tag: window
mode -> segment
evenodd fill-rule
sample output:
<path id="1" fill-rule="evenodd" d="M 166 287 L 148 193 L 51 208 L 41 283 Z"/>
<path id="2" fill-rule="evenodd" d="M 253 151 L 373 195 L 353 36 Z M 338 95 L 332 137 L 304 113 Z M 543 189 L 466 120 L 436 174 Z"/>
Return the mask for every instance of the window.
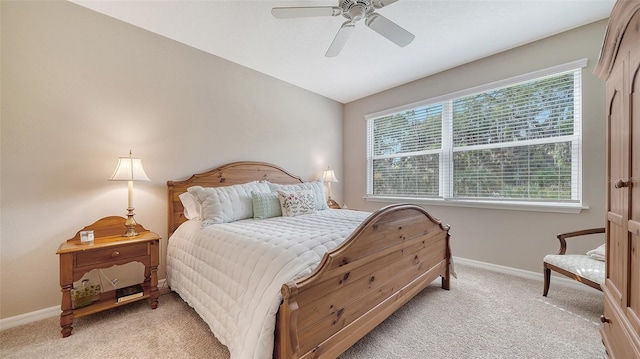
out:
<path id="1" fill-rule="evenodd" d="M 449 95 L 377 114 L 367 116 L 368 198 L 406 198 L 466 202 L 534 203 L 581 205 L 581 67 L 586 66 L 586 59 L 520 77 Z"/>

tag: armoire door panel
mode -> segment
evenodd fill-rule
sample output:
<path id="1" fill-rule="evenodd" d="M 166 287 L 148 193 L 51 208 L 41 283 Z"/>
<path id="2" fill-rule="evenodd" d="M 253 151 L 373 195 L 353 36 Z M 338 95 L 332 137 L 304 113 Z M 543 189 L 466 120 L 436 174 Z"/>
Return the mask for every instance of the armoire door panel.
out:
<path id="1" fill-rule="evenodd" d="M 615 80 L 607 86 L 607 93 L 609 98 L 608 121 L 608 134 L 607 143 L 609 155 L 607 159 L 608 190 L 609 206 L 608 211 L 621 216 L 627 219 L 628 207 L 628 187 L 621 184 L 624 181 L 628 180 L 629 174 L 629 128 L 628 121 L 625 121 L 625 103 L 622 88 L 623 81 L 622 77 L 624 72 L 621 66 L 612 73 L 611 77 Z"/>
<path id="2" fill-rule="evenodd" d="M 630 193 L 630 218 L 635 221 L 640 222 L 640 124 L 640 44 L 637 44 L 630 54 L 631 60 L 630 59 L 631 85 L 630 104 L 629 108 L 631 129 L 631 149 L 630 153 L 631 159 L 630 181 L 631 183 L 629 187 Z"/>
<path id="3" fill-rule="evenodd" d="M 627 312 L 627 316 L 636 334 L 640 337 L 640 235 L 633 234 L 631 238 L 630 265 L 629 276 L 630 286 Z"/>
<path id="4" fill-rule="evenodd" d="M 628 63 L 619 63 L 613 70 L 607 83 L 608 112 L 607 131 L 607 173 L 609 180 L 607 191 L 608 203 L 607 224 L 606 228 L 608 240 L 606 249 L 608 258 L 606 265 L 607 287 L 609 287 L 612 298 L 617 304 L 626 307 L 627 299 L 627 261 L 626 251 L 628 247 L 628 234 L 627 227 L 629 211 L 628 186 L 622 186 L 620 181 L 628 180 L 629 170 L 629 122 L 625 119 L 628 111 L 625 107 L 627 103 L 624 94 L 624 82 L 625 67 Z"/>
<path id="5" fill-rule="evenodd" d="M 607 279 L 606 285 L 609 287 L 612 296 L 618 305 L 625 307 L 627 306 L 626 290 L 627 278 L 627 270 L 628 261 L 626 256 L 628 245 L 628 235 L 627 229 L 609 222 L 607 229 L 609 236 L 607 251 L 606 273 Z"/>
<path id="6" fill-rule="evenodd" d="M 635 36 L 635 44 L 630 51 L 630 94 L 629 98 L 630 102 L 629 107 L 631 133 L 630 170 L 630 179 L 631 183 L 629 187 L 630 205 L 628 227 L 630 239 L 629 266 L 629 284 L 627 317 L 638 340 L 640 343 L 640 37 Z"/>

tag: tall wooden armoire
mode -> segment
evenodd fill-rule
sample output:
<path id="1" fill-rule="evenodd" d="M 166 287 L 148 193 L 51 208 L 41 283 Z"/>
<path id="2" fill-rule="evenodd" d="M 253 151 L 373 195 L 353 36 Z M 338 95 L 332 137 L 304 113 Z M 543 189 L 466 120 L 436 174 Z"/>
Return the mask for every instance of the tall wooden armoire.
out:
<path id="1" fill-rule="evenodd" d="M 601 319 L 603 323 L 601 334 L 610 358 L 625 359 L 635 358 L 640 359 L 640 0 L 618 0 L 612 10 L 599 61 L 594 72 L 597 76 L 606 81 L 607 160 L 606 169 L 608 180 L 607 186 L 606 241 L 606 279 L 603 287 L 604 297 L 604 313 Z"/>

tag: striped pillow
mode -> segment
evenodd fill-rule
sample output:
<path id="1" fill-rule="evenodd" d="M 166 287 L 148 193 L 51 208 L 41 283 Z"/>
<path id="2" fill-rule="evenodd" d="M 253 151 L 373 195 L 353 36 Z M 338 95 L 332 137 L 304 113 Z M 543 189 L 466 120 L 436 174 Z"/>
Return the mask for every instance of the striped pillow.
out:
<path id="1" fill-rule="evenodd" d="M 273 217 L 282 216 L 281 205 L 277 193 L 273 192 L 251 192 L 252 198 L 254 215 L 253 218 L 256 219 L 264 219 Z"/>

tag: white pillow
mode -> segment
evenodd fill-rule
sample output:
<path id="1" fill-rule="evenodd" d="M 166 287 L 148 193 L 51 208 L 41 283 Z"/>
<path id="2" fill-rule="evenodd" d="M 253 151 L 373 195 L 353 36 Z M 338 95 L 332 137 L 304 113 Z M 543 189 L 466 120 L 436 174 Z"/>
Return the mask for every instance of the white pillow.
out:
<path id="1" fill-rule="evenodd" d="M 180 200 L 184 208 L 184 212 L 185 218 L 190 219 L 201 219 L 201 206 L 198 200 L 190 192 L 185 192 L 179 195 Z"/>
<path id="2" fill-rule="evenodd" d="M 281 207 L 282 216 L 287 217 L 291 217 L 306 214 L 316 213 L 316 201 L 314 193 L 310 190 L 292 191 L 287 191 L 279 190 L 277 191 Z"/>
<path id="3" fill-rule="evenodd" d="M 290 191 L 311 190 L 314 194 L 316 206 L 315 209 L 318 210 L 325 210 L 329 208 L 326 202 L 325 188 L 323 182 L 320 180 L 317 181 L 300 183 L 300 184 L 283 185 L 275 184 L 267 182 L 272 191 L 284 190 L 285 191 Z"/>
<path id="4" fill-rule="evenodd" d="M 602 244 L 596 248 L 587 252 L 587 255 L 593 259 L 599 260 L 601 261 L 605 261 L 606 253 L 606 244 Z"/>
<path id="5" fill-rule="evenodd" d="M 269 186 L 263 182 L 254 181 L 248 183 L 222 187 L 208 188 L 204 188 L 200 186 L 195 186 L 188 188 L 188 192 L 195 196 L 201 204 L 202 208 L 201 212 L 203 221 L 203 226 L 220 223 L 226 223 L 253 217 L 253 209 L 251 192 L 271 192 Z"/>

